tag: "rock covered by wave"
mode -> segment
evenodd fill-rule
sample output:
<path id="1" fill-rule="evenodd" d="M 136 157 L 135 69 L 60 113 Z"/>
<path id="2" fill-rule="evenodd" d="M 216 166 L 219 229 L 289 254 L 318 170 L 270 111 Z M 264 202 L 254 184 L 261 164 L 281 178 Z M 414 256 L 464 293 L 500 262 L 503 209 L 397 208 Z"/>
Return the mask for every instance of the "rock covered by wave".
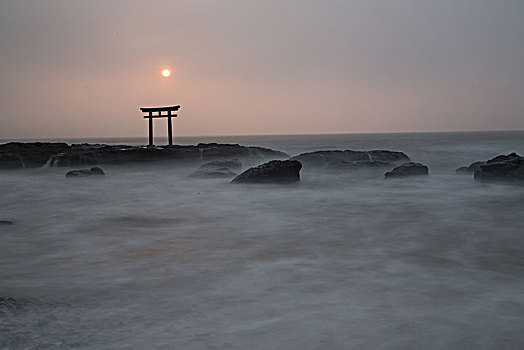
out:
<path id="1" fill-rule="evenodd" d="M 242 163 L 237 159 L 227 159 L 223 160 L 217 160 L 210 162 L 201 165 L 199 169 L 210 169 L 227 168 L 233 170 L 241 170 L 242 167 Z"/>
<path id="2" fill-rule="evenodd" d="M 89 169 L 87 169 L 73 170 L 66 173 L 66 177 L 77 177 L 96 176 L 104 176 L 105 174 L 103 170 L 101 168 L 97 167 L 93 167 Z"/>
<path id="3" fill-rule="evenodd" d="M 238 159 L 224 159 L 222 160 L 217 160 L 206 163 L 200 166 L 201 167 L 187 177 L 194 178 L 205 178 L 209 179 L 216 178 L 231 178 L 239 175 L 229 169 L 241 170 L 242 164 Z"/>
<path id="4" fill-rule="evenodd" d="M 393 169 L 389 172 L 385 173 L 385 178 L 397 178 L 402 177 L 427 175 L 429 174 L 428 167 L 420 163 L 413 162 L 409 162 L 398 166 Z"/>
<path id="5" fill-rule="evenodd" d="M 389 166 L 411 161 L 406 154 L 402 152 L 383 150 L 362 151 L 346 150 L 328 150 L 322 151 L 303 153 L 289 159 L 300 161 L 304 166 L 331 169 L 338 169 L 342 170 L 350 168 L 364 168 Z"/>
<path id="6" fill-rule="evenodd" d="M 192 162 L 211 161 L 219 159 L 282 159 L 290 157 L 286 153 L 262 147 L 244 146 L 235 144 L 201 143 L 197 145 L 179 146 L 162 146 L 154 147 L 119 145 L 89 144 L 76 144 L 37 142 L 30 143 L 13 142 L 0 145 L 0 169 L 33 168 L 45 166 L 55 167 L 68 166 L 134 163 L 160 161 L 175 161 Z"/>
<path id="7" fill-rule="evenodd" d="M 223 178 L 230 178 L 234 177 L 238 174 L 233 172 L 228 168 L 224 167 L 220 168 L 209 168 L 199 169 L 188 176 L 188 177 L 193 178 L 204 178 L 208 179 Z"/>

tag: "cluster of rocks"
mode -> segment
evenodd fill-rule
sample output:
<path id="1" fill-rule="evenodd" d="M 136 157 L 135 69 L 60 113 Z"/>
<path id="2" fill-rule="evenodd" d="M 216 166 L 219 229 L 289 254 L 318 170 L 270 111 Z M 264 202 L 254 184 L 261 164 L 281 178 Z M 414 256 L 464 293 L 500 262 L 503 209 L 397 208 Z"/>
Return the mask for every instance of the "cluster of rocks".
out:
<path id="1" fill-rule="evenodd" d="M 455 170 L 457 174 L 469 174 L 473 173 L 475 181 L 497 181 L 512 182 L 516 181 L 520 182 L 524 181 L 524 157 L 520 156 L 515 153 L 513 153 L 506 155 L 500 155 L 486 161 L 478 161 L 473 163 L 466 167 L 461 167 Z"/>
<path id="2" fill-rule="evenodd" d="M 243 146 L 235 144 L 201 143 L 195 146 L 168 146 L 152 147 L 117 145 L 91 144 L 41 143 L 42 142 L 26 143 L 13 142 L 0 145 L 0 169 L 10 169 L 44 167 L 69 167 L 85 165 L 116 164 L 162 161 L 175 161 L 179 163 L 190 163 L 208 161 L 188 177 L 194 178 L 233 178 L 233 183 L 295 182 L 300 180 L 300 171 L 303 166 L 332 171 L 362 168 L 371 168 L 390 167 L 402 164 L 400 168 L 393 169 L 386 177 L 417 175 L 424 174 L 420 167 L 410 163 L 410 159 L 405 153 L 383 150 L 362 151 L 346 150 L 332 150 L 303 153 L 291 158 L 286 153 L 261 147 Z M 84 177 L 105 175 L 100 167 L 92 167 L 88 169 L 72 170 L 66 173 L 66 177 Z M 251 161 L 259 159 L 273 159 L 271 161 L 249 169 L 237 176 L 242 167 L 241 159 L 247 159 Z"/>
<path id="3" fill-rule="evenodd" d="M 329 150 L 303 153 L 284 161 L 278 160 L 271 161 L 249 169 L 239 175 L 230 182 L 235 183 L 278 183 L 295 182 L 300 180 L 300 171 L 303 165 L 310 168 L 325 169 L 331 171 L 349 170 L 359 168 L 372 168 L 389 167 L 402 164 L 391 171 L 386 177 L 422 175 L 427 175 L 428 171 L 427 167 L 418 163 L 411 163 L 409 157 L 402 152 L 389 151 L 385 150 L 362 151 L 344 150 Z"/>
<path id="4" fill-rule="evenodd" d="M 285 159 L 289 157 L 286 153 L 261 147 L 243 146 L 235 144 L 201 143 L 197 145 L 148 147 L 142 146 L 92 144 L 77 144 L 69 145 L 65 143 L 43 143 L 39 142 L 29 143 L 12 142 L 0 145 L 0 169 L 36 168 L 44 166 L 55 167 L 88 166 L 108 164 L 118 164 L 163 161 L 190 162 L 212 161 L 219 159 L 243 158 L 256 159 Z"/>

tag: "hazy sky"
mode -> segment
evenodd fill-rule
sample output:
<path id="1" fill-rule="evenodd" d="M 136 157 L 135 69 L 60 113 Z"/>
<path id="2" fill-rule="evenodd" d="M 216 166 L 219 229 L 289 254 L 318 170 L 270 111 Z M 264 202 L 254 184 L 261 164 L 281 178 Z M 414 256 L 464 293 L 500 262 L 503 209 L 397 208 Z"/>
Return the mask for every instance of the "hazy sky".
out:
<path id="1" fill-rule="evenodd" d="M 138 107 L 181 104 L 180 116 L 174 123 L 175 135 L 290 134 L 322 133 L 524 129 L 524 0 L 303 0 L 71 1 L 0 0 L 0 138 L 147 136 L 147 124 Z M 173 78 L 165 79 L 159 74 L 164 66 L 173 69 Z M 155 127 L 164 137 L 164 120 L 155 120 Z"/>

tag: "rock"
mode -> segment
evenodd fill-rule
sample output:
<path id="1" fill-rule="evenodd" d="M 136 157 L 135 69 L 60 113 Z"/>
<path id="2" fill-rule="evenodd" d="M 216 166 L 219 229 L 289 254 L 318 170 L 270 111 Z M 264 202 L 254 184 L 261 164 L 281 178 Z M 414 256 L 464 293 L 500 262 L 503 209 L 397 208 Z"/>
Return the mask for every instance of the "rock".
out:
<path id="1" fill-rule="evenodd" d="M 385 178 L 402 177 L 411 176 L 428 175 L 428 167 L 420 163 L 408 162 L 396 167 L 389 172 L 385 173 Z"/>
<path id="2" fill-rule="evenodd" d="M 474 172 L 474 179 L 478 181 L 508 181 L 506 182 L 517 181 L 521 182 L 524 181 L 524 157 L 518 156 L 515 152 L 508 155 L 501 155 L 486 161 L 486 164 L 480 166 L 480 169 Z"/>
<path id="3" fill-rule="evenodd" d="M 0 226 L 3 225 L 13 225 L 13 222 L 12 221 L 4 220 L 0 220 Z"/>
<path id="4" fill-rule="evenodd" d="M 23 300 L 13 298 L 11 297 L 1 297 L 0 295 L 0 313 L 5 312 L 10 309 L 16 309 L 24 307 L 24 306 L 27 302 L 28 301 L 21 299 Z"/>
<path id="5" fill-rule="evenodd" d="M 5 154 L 0 154 L 0 169 L 17 169 L 24 168 L 24 164 L 21 157 L 15 154 L 9 153 L 3 153 Z"/>
<path id="6" fill-rule="evenodd" d="M 237 174 L 228 169 L 229 168 L 224 168 L 210 169 L 199 169 L 193 173 L 189 175 L 188 176 L 188 177 L 195 178 L 230 178 L 236 176 Z"/>
<path id="7" fill-rule="evenodd" d="M 300 172 L 302 165 L 298 160 L 274 160 L 255 167 L 253 167 L 245 171 L 232 180 L 231 183 L 280 183 L 295 182 L 300 180 Z"/>
<path id="8" fill-rule="evenodd" d="M 468 174 L 472 173 L 477 170 L 480 170 L 480 166 L 486 164 L 486 162 L 484 161 L 478 161 L 471 164 L 467 167 L 460 167 L 456 169 L 456 173 L 459 174 Z"/>
<path id="9" fill-rule="evenodd" d="M 46 163 L 52 156 L 60 153 L 70 151 L 70 146 L 65 143 L 32 142 L 31 143 L 11 142 L 10 143 L 0 144 L 0 155 L 13 154 L 19 157 L 25 168 L 31 168 L 40 167 L 46 164 Z"/>
<path id="10" fill-rule="evenodd" d="M 88 165 L 94 165 L 98 164 L 95 154 L 90 152 L 84 153 L 68 152 L 70 153 L 61 153 L 57 155 L 52 158 L 52 166 L 58 167 L 62 167 Z"/>
<path id="11" fill-rule="evenodd" d="M 410 159 L 405 153 L 397 151 L 381 150 L 373 150 L 367 152 L 370 157 L 372 161 L 379 162 L 386 164 L 393 164 L 398 163 L 409 162 Z"/>
<path id="12" fill-rule="evenodd" d="M 305 166 L 318 167 L 328 169 L 334 169 L 363 168 L 389 166 L 394 165 L 400 162 L 405 162 L 411 160 L 408 156 L 402 152 L 389 151 L 385 150 L 362 151 L 346 150 L 330 150 L 328 151 L 320 151 L 304 153 L 289 159 L 299 161 Z"/>
<path id="13" fill-rule="evenodd" d="M 203 160 L 211 160 L 219 158 L 253 158 L 257 159 L 270 158 L 286 158 L 290 157 L 286 153 L 265 148 L 251 146 L 247 147 L 236 144 L 201 143 L 196 146 L 201 152 Z"/>
<path id="14" fill-rule="evenodd" d="M 93 167 L 89 169 L 74 170 L 66 173 L 66 177 L 78 177 L 93 176 L 93 175 L 97 176 L 101 176 L 105 175 L 105 174 L 101 168 L 97 167 Z"/>
<path id="15" fill-rule="evenodd" d="M 64 143 L 15 143 L 0 144 L 0 169 L 5 168 L 21 167 L 64 166 L 73 166 L 103 164 L 115 164 L 164 161 L 193 162 L 211 161 L 236 158 L 241 159 L 284 159 L 289 157 L 286 153 L 261 147 L 243 146 L 236 144 L 222 144 L 212 143 L 187 146 L 165 146 L 153 147 L 118 145 L 88 144 L 74 144 L 70 146 Z"/>
<path id="16" fill-rule="evenodd" d="M 200 169 L 214 169 L 225 168 L 237 170 L 241 170 L 242 164 L 238 159 L 230 159 L 228 160 L 218 160 L 206 163 L 201 166 Z"/>

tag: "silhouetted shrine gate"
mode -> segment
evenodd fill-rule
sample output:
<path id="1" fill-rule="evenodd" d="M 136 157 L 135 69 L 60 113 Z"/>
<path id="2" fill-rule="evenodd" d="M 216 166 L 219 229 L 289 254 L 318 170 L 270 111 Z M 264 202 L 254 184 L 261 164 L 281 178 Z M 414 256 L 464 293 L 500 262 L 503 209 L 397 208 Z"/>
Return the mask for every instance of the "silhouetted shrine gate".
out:
<path id="1" fill-rule="evenodd" d="M 153 118 L 167 118 L 168 124 L 168 145 L 171 146 L 173 145 L 172 138 L 172 122 L 171 117 L 177 117 L 177 114 L 172 114 L 173 111 L 178 111 L 180 104 L 175 106 L 165 107 L 156 107 L 140 108 L 141 111 L 149 114 L 142 117 L 149 119 L 149 146 L 153 146 Z M 167 112 L 167 114 L 162 114 L 162 112 Z M 152 113 L 158 113 L 155 115 Z"/>

